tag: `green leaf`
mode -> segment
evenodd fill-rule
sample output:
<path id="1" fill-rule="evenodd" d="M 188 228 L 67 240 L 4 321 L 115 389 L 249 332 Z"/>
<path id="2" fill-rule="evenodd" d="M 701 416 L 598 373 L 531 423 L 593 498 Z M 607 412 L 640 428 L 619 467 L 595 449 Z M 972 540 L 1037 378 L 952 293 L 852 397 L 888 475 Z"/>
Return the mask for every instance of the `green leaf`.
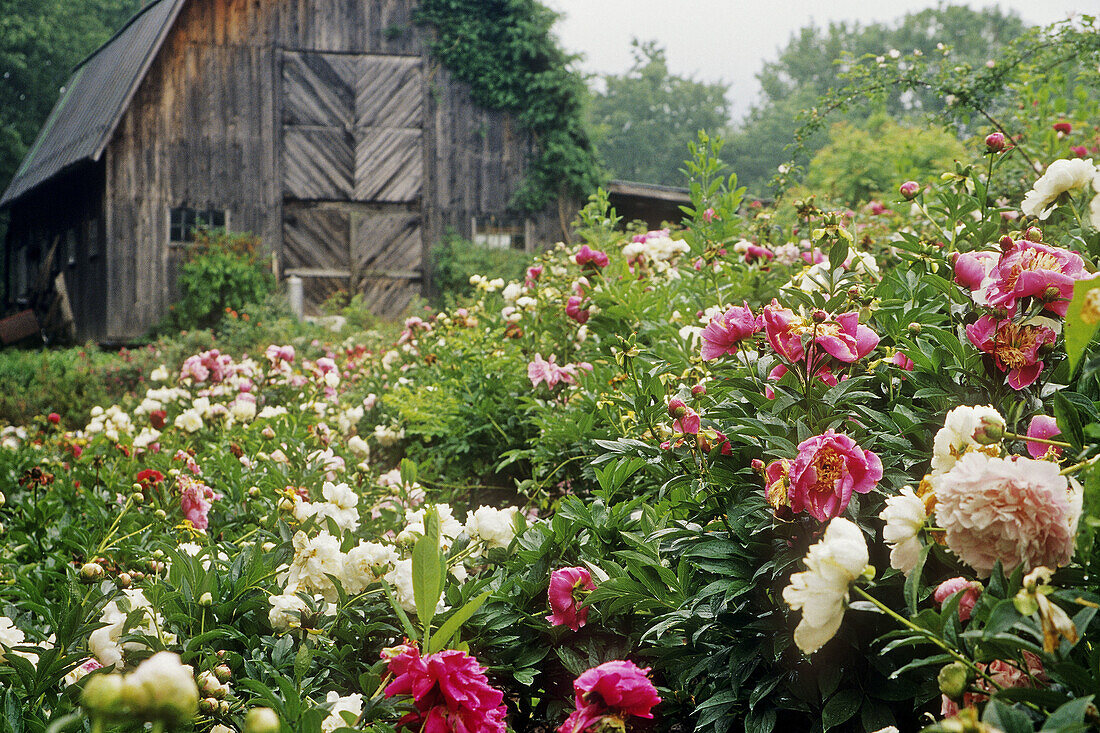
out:
<path id="1" fill-rule="evenodd" d="M 822 730 L 827 731 L 846 722 L 859 711 L 863 701 L 863 695 L 861 691 L 850 689 L 843 689 L 831 698 L 825 705 L 822 711 Z"/>
<path id="2" fill-rule="evenodd" d="M 1005 704 L 994 698 L 987 706 L 981 721 L 1000 730 L 1004 733 L 1033 733 L 1033 727 L 1027 714 Z"/>
<path id="3" fill-rule="evenodd" d="M 1070 443 L 1075 449 L 1080 450 L 1083 445 L 1083 428 L 1077 409 L 1067 396 L 1057 391 L 1054 395 L 1054 411 L 1057 424 L 1062 432 L 1062 437 Z"/>
<path id="4" fill-rule="evenodd" d="M 478 610 L 491 594 L 491 590 L 485 592 L 471 600 L 454 613 L 445 621 L 431 638 L 428 645 L 428 653 L 434 653 L 443 649 L 464 623 Z"/>
<path id="5" fill-rule="evenodd" d="M 933 545 L 929 544 L 924 546 L 921 551 L 917 563 L 906 578 L 904 585 L 904 594 L 910 616 L 917 614 L 917 608 L 920 592 L 920 581 L 927 558 Z"/>
<path id="6" fill-rule="evenodd" d="M 1089 293 L 1095 289 L 1100 288 L 1100 282 L 1094 278 L 1087 280 L 1079 280 L 1074 284 L 1073 296 L 1068 305 L 1064 328 L 1065 342 L 1065 347 L 1071 370 L 1075 371 L 1085 350 L 1095 335 L 1098 326 L 1098 322 L 1088 323 L 1082 317 L 1082 312 Z"/>
<path id="7" fill-rule="evenodd" d="M 1083 721 L 1087 710 L 1093 699 L 1092 695 L 1069 701 L 1062 705 L 1050 715 L 1040 731 L 1057 731 L 1061 733 L 1067 733 L 1071 731 L 1083 731 L 1088 727 Z"/>
<path id="8" fill-rule="evenodd" d="M 414 543 L 412 558 L 412 568 L 414 599 L 418 615 L 426 639 L 430 633 L 430 624 L 442 595 L 447 566 L 440 547 L 440 528 L 438 512 L 434 507 L 429 507 L 424 514 L 424 535 Z"/>

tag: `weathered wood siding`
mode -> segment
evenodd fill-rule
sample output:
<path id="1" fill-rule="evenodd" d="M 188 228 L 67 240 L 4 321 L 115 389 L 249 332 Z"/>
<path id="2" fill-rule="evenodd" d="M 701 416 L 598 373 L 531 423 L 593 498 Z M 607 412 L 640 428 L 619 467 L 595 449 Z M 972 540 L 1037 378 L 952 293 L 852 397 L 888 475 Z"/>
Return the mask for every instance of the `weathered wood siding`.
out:
<path id="1" fill-rule="evenodd" d="M 173 30 L 138 89 L 105 154 L 107 177 L 106 193 L 109 291 L 107 339 L 125 340 L 139 335 L 166 313 L 182 252 L 169 247 L 169 209 L 175 207 L 227 209 L 231 230 L 257 232 L 266 243 L 278 243 L 281 199 L 276 175 L 275 74 L 274 40 L 278 22 L 274 4 L 266 0 L 194 0 L 186 4 Z"/>

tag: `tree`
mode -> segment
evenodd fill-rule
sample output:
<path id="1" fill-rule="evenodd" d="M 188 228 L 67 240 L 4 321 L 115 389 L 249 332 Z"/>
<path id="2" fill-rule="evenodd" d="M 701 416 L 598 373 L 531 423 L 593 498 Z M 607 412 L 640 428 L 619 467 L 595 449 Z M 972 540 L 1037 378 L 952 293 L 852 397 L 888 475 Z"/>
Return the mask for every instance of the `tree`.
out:
<path id="1" fill-rule="evenodd" d="M 664 51 L 652 41 L 644 43 L 634 39 L 634 65 L 626 74 L 603 76 L 604 90 L 594 92 L 588 112 L 596 147 L 614 178 L 669 185 L 684 185 L 684 178 L 680 171 L 689 143 L 694 141 L 699 130 L 718 131 L 728 126 L 730 112 L 726 85 L 704 83 L 670 73 Z"/>
<path id="2" fill-rule="evenodd" d="M 109 38 L 142 5 L 140 0 L 0 0 L 0 138 L 0 187 L 8 184 L 56 101 L 74 66 Z"/>
<path id="3" fill-rule="evenodd" d="M 781 52 L 778 59 L 767 63 L 757 77 L 761 85 L 761 98 L 731 136 L 725 151 L 741 181 L 759 194 L 780 165 L 791 157 L 783 148 L 794 141 L 800 113 L 817 105 L 822 94 L 841 85 L 840 76 L 850 65 L 851 61 L 869 54 L 875 56 L 933 54 L 941 43 L 952 48 L 950 58 L 959 65 L 980 66 L 1027 29 L 1016 13 L 1006 13 L 995 7 L 978 11 L 958 6 L 942 6 L 905 15 L 894 25 L 877 23 L 869 25 L 834 23 L 826 29 L 811 27 L 802 29 Z M 900 89 L 888 96 L 880 110 L 899 120 L 921 113 L 935 113 L 943 108 L 944 101 L 932 93 L 906 92 Z M 830 139 L 823 130 L 804 142 L 807 156 L 798 162 L 803 164 Z M 837 116 L 837 121 L 847 120 L 857 124 L 871 115 L 863 108 Z"/>

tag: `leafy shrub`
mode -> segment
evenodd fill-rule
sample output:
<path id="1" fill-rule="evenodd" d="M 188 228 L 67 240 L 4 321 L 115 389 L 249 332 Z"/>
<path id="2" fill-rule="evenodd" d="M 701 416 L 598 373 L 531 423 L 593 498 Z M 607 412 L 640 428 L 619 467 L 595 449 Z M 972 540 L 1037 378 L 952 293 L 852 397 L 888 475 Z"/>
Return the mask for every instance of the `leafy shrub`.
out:
<path id="1" fill-rule="evenodd" d="M 450 304 L 473 292 L 470 280 L 471 275 L 482 275 L 491 279 L 500 278 L 507 280 L 521 278 L 531 256 L 518 250 L 493 248 L 477 245 L 450 232 L 431 251 L 433 302 L 438 305 Z"/>
<path id="2" fill-rule="evenodd" d="M 259 252 L 260 240 L 253 234 L 198 230 L 195 234 L 195 242 L 189 247 L 187 261 L 183 264 L 179 278 L 181 300 L 172 306 L 170 319 L 174 327 L 181 329 L 206 328 L 214 326 L 228 309 L 238 311 L 264 301 L 274 288 L 274 279 Z"/>

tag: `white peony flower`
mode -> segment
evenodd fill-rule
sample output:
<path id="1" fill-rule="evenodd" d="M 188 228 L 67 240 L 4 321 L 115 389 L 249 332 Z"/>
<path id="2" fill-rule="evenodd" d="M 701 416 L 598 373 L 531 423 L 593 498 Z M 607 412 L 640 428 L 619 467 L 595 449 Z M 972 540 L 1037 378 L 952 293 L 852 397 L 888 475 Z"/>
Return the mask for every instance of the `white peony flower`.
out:
<path id="1" fill-rule="evenodd" d="M 322 733 L 331 733 L 335 730 L 349 726 L 341 714 L 347 712 L 352 713 L 357 719 L 362 713 L 362 695 L 357 693 L 346 696 L 341 696 L 335 691 L 331 691 L 327 694 L 326 701 L 331 707 L 329 716 L 322 721 L 321 726 Z"/>
<path id="2" fill-rule="evenodd" d="M 517 299 L 521 296 L 524 290 L 523 286 L 516 282 L 511 282 L 502 290 L 502 297 L 505 302 L 510 304 L 515 303 Z"/>
<path id="3" fill-rule="evenodd" d="M 899 495 L 887 498 L 885 509 L 878 516 L 887 523 L 883 530 L 883 540 L 891 546 L 890 562 L 892 567 L 908 575 L 916 566 L 922 547 L 919 537 L 919 533 L 927 518 L 923 501 L 915 495 L 911 487 L 904 487 Z"/>
<path id="4" fill-rule="evenodd" d="M 341 577 L 345 557 L 340 550 L 340 540 L 324 530 L 311 540 L 302 532 L 297 532 L 293 539 L 295 555 L 287 573 L 285 593 L 295 593 L 301 590 L 311 593 L 320 593 L 328 601 L 334 601 L 337 596 L 335 586 L 327 576 Z"/>
<path id="5" fill-rule="evenodd" d="M 120 643 L 119 639 L 126 633 L 140 632 L 151 637 L 158 637 L 167 644 L 175 644 L 176 636 L 164 631 L 164 619 L 152 609 L 151 605 L 140 589 L 128 589 L 123 591 L 129 603 L 129 612 L 125 613 L 119 608 L 117 599 L 110 602 L 103 609 L 100 619 L 108 625 L 92 631 L 88 638 L 89 649 L 103 666 L 115 665 L 120 669 L 123 665 L 122 655 L 124 650 L 138 650 L 146 647 L 143 643 L 135 641 Z M 135 626 L 126 627 L 126 619 L 129 614 L 139 609 L 144 611 Z"/>
<path id="6" fill-rule="evenodd" d="M 122 697 L 130 707 L 142 717 L 166 720 L 170 722 L 186 720 L 194 716 L 197 710 L 199 695 L 192 666 L 183 665 L 180 656 L 172 652 L 160 651 L 144 661 L 123 680 Z"/>
<path id="7" fill-rule="evenodd" d="M 202 429 L 203 423 L 201 415 L 195 409 L 189 409 L 179 414 L 172 423 L 177 427 L 192 433 Z"/>
<path id="8" fill-rule="evenodd" d="M 416 614 L 416 608 L 414 596 L 412 574 L 412 559 L 406 559 L 395 562 L 393 570 L 385 575 L 385 579 L 393 588 L 396 602 L 408 613 Z"/>
<path id="9" fill-rule="evenodd" d="M 1005 420 L 992 406 L 960 406 L 952 410 L 946 415 L 944 428 L 935 435 L 931 465 L 933 475 L 941 474 L 950 470 L 959 458 L 972 448 L 979 448 L 983 447 L 976 439 L 979 430 L 993 434 L 1003 433 L 1006 428 Z"/>
<path id="10" fill-rule="evenodd" d="M 793 610 L 802 610 L 802 618 L 794 633 L 795 644 L 806 654 L 812 654 L 833 637 L 840 627 L 849 593 L 849 585 L 863 574 L 868 564 L 868 549 L 861 530 L 851 521 L 835 517 L 829 524 L 821 541 L 811 546 L 804 560 L 807 570 L 792 575 L 790 583 L 783 591 L 783 598 Z"/>
<path id="11" fill-rule="evenodd" d="M 370 453 L 369 445 L 364 439 L 357 435 L 349 437 L 347 444 L 348 448 L 358 456 L 369 459 Z"/>
<path id="12" fill-rule="evenodd" d="M 452 508 L 447 504 L 434 505 L 438 513 L 440 522 L 440 545 L 444 550 L 449 549 L 453 541 L 464 529 L 462 524 L 454 518 Z M 398 536 L 398 542 L 406 542 L 411 540 L 416 536 L 423 536 L 424 532 L 423 524 L 425 512 L 424 508 L 414 510 L 410 509 L 406 510 L 406 519 L 407 525 Z"/>
<path id="13" fill-rule="evenodd" d="M 13 621 L 9 617 L 0 616 L 0 642 L 5 646 L 10 647 L 23 644 L 25 639 L 24 633 L 14 625 Z M 0 661 L 4 661 L 5 657 L 3 650 L 0 648 Z"/>
<path id="14" fill-rule="evenodd" d="M 307 609 L 306 602 L 295 594 L 283 594 L 276 596 L 271 596 L 268 601 L 271 606 L 269 613 L 269 621 L 274 631 L 284 631 L 301 627 L 300 614 Z"/>
<path id="15" fill-rule="evenodd" d="M 1032 190 L 1026 194 L 1021 205 L 1021 211 L 1028 216 L 1035 216 L 1042 220 L 1047 219 L 1055 207 L 1056 200 L 1065 192 L 1084 187 L 1092 183 L 1098 174 L 1097 168 L 1091 159 L 1075 159 L 1061 159 L 1053 161 L 1042 176 L 1034 184 Z"/>
<path id="16" fill-rule="evenodd" d="M 507 548 L 514 536 L 514 518 L 518 510 L 517 506 L 500 510 L 486 506 L 481 506 L 474 512 L 468 512 L 464 530 L 471 539 L 481 539 L 489 547 Z"/>
<path id="17" fill-rule="evenodd" d="M 358 545 L 350 550 L 346 555 L 345 571 L 342 579 L 346 591 L 350 594 L 360 593 L 371 583 L 383 577 L 392 570 L 399 557 L 396 551 L 390 546 L 360 540 Z"/>
<path id="18" fill-rule="evenodd" d="M 169 380 L 169 373 L 165 365 L 161 364 L 150 373 L 150 380 L 154 382 L 163 382 Z"/>

